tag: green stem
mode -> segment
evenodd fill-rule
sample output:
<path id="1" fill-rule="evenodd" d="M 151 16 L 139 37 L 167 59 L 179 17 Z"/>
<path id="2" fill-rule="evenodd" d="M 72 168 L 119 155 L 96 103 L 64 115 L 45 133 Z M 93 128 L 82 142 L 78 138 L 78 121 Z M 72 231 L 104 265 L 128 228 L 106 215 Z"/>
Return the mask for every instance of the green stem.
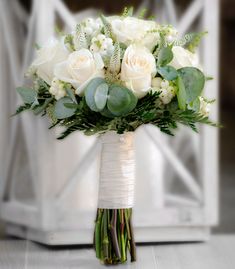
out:
<path id="1" fill-rule="evenodd" d="M 97 215 L 95 224 L 94 243 L 97 258 L 101 260 L 102 263 L 107 264 L 115 264 L 122 263 L 126 262 L 127 258 L 127 251 L 130 251 L 131 261 L 136 261 L 136 252 L 134 238 L 133 229 L 131 220 L 132 216 L 132 209 L 97 209 Z"/>

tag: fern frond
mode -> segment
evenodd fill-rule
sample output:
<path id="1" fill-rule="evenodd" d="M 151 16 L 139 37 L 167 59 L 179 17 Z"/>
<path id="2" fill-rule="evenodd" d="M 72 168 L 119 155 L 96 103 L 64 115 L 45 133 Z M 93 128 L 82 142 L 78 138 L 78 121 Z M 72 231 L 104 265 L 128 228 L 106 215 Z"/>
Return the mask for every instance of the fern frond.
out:
<path id="1" fill-rule="evenodd" d="M 70 34 L 69 34 L 65 36 L 64 41 L 65 46 L 67 47 L 69 51 L 73 51 L 75 50 L 74 45 L 73 36 Z"/>
<path id="2" fill-rule="evenodd" d="M 114 39 L 113 37 L 112 28 L 111 24 L 110 24 L 104 15 L 101 15 L 100 17 L 102 21 L 103 25 L 104 32 L 105 36 L 110 38 Z"/>
<path id="3" fill-rule="evenodd" d="M 83 30 L 80 24 L 78 24 L 76 30 L 76 34 L 73 41 L 74 41 L 74 45 L 76 50 L 78 50 L 84 48 L 88 48 L 88 41 L 86 35 Z"/>
<path id="4" fill-rule="evenodd" d="M 121 65 L 121 52 L 120 47 L 118 42 L 116 42 L 114 47 L 114 51 L 110 59 L 109 69 L 111 73 L 118 73 L 120 71 Z"/>
<path id="5" fill-rule="evenodd" d="M 186 48 L 190 51 L 194 53 L 196 48 L 198 47 L 200 43 L 202 38 L 209 32 L 205 31 L 204 32 L 194 33 L 193 32 L 191 40 L 192 41 L 188 42 L 188 44 Z"/>
<path id="6" fill-rule="evenodd" d="M 147 9 L 146 8 L 142 8 L 139 13 L 138 16 L 139 19 L 144 19 L 147 12 Z"/>
<path id="7" fill-rule="evenodd" d="M 122 14 L 122 17 L 125 17 L 123 18 L 133 16 L 133 14 L 134 8 L 132 7 L 125 7 Z"/>

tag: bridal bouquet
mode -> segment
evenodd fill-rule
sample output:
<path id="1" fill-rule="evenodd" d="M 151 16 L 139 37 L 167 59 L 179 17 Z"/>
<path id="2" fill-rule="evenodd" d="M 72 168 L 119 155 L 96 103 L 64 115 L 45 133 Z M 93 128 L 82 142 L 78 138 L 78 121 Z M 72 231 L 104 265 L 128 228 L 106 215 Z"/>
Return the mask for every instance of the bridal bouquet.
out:
<path id="1" fill-rule="evenodd" d="M 25 103 L 17 109 L 16 114 L 26 110 L 31 110 L 36 115 L 47 115 L 51 122 L 51 128 L 59 125 L 65 128 L 59 139 L 64 138 L 75 131 L 81 131 L 88 135 L 97 135 L 102 143 L 99 196 L 97 215 L 95 224 L 94 243 L 97 258 L 106 264 L 114 264 L 126 262 L 129 249 L 131 261 L 136 261 L 136 254 L 132 221 L 132 213 L 134 190 L 134 174 L 135 166 L 133 150 L 133 132 L 140 126 L 144 124 L 151 124 L 157 127 L 166 134 L 173 135 L 179 123 L 186 125 L 197 131 L 196 123 L 214 124 L 208 119 L 209 105 L 213 100 L 208 100 L 201 95 L 207 79 L 199 63 L 195 50 L 205 32 L 188 34 L 183 37 L 179 38 L 176 29 L 169 25 L 161 25 L 152 20 L 144 20 L 141 16 L 133 18 L 131 9 L 125 9 L 121 16 L 106 17 L 102 15 L 96 19 L 89 18 L 78 24 L 73 32 L 51 40 L 43 46 L 38 46 L 35 59 L 29 69 L 28 74 L 33 80 L 33 86 L 16 88 Z"/>

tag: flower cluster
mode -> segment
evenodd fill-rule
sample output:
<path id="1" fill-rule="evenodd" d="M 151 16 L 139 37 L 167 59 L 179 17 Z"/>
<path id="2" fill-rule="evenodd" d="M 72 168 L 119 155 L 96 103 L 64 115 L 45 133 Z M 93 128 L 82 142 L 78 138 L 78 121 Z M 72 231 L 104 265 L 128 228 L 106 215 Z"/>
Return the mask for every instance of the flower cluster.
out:
<path id="1" fill-rule="evenodd" d="M 124 118 L 136 111 L 138 106 L 146 100 L 155 99 L 155 111 L 164 110 L 169 110 L 170 104 L 174 103 L 179 111 L 190 111 L 194 113 L 196 123 L 200 115 L 204 118 L 208 116 L 208 107 L 206 99 L 201 96 L 206 79 L 199 63 L 197 55 L 193 52 L 202 34 L 193 34 L 180 46 L 181 42 L 176 29 L 169 25 L 161 25 L 152 20 L 145 20 L 133 17 L 129 13 L 122 16 L 102 17 L 95 19 L 89 18 L 81 22 L 72 33 L 57 39 L 51 39 L 37 50 L 36 58 L 30 67 L 30 72 L 37 87 L 30 89 L 19 87 L 18 92 L 22 97 L 25 104 L 24 108 L 38 109 L 47 113 L 47 106 L 53 107 L 53 119 L 57 119 L 57 123 L 64 125 L 72 119 L 77 123 L 80 115 L 84 115 L 84 103 L 91 113 L 96 113 L 96 121 L 102 120 L 99 126 L 109 123 L 109 128 L 117 129 L 117 125 L 113 126 L 119 117 Z M 133 129 L 146 122 L 139 117 L 135 120 L 139 123 L 131 127 L 122 127 L 122 131 Z M 147 122 L 155 124 L 152 118 Z M 158 116 L 157 111 L 154 119 Z"/>

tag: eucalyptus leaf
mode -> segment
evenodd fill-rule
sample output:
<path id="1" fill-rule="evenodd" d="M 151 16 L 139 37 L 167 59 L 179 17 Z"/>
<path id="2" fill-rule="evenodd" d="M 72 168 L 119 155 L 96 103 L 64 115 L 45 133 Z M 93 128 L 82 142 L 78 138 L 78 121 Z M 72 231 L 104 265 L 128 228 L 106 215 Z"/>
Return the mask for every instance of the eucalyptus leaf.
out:
<path id="1" fill-rule="evenodd" d="M 37 91 L 33 89 L 29 88 L 21 87 L 19 87 L 16 89 L 25 104 L 33 104 L 37 98 Z"/>
<path id="2" fill-rule="evenodd" d="M 186 96 L 186 101 L 188 104 L 196 99 L 201 94 L 204 87 L 205 81 L 205 77 L 203 73 L 198 69 L 194 67 L 185 67 L 180 69 L 179 68 L 178 72 L 180 76 L 181 77 L 185 88 Z"/>
<path id="3" fill-rule="evenodd" d="M 101 115 L 106 117 L 109 118 L 113 118 L 116 116 L 110 112 L 106 106 L 101 112 L 100 110 Z"/>
<path id="4" fill-rule="evenodd" d="M 74 109 L 78 109 L 80 106 L 76 103 L 64 103 L 64 106 L 67 108 Z"/>
<path id="5" fill-rule="evenodd" d="M 94 98 L 96 106 L 97 107 L 99 111 L 103 110 L 106 104 L 107 100 L 109 87 L 108 87 L 107 83 L 104 83 L 100 84 L 97 88 L 95 92 Z"/>
<path id="6" fill-rule="evenodd" d="M 162 47 L 164 48 L 160 49 L 158 56 L 157 65 L 160 66 L 164 66 L 171 62 L 171 61 L 173 58 L 173 53 L 171 48 L 169 47 Z"/>
<path id="7" fill-rule="evenodd" d="M 199 112 L 200 108 L 200 100 L 198 96 L 194 101 L 190 103 L 189 108 L 196 112 Z"/>
<path id="8" fill-rule="evenodd" d="M 186 108 L 186 93 L 184 84 L 182 78 L 179 76 L 177 79 L 177 83 L 178 89 L 177 94 L 177 98 L 179 106 L 180 109 L 185 110 Z"/>
<path id="9" fill-rule="evenodd" d="M 158 69 L 158 73 L 165 79 L 169 81 L 174 80 L 178 77 L 178 73 L 176 69 L 174 67 L 167 65 L 168 66 L 160 67 Z"/>
<path id="10" fill-rule="evenodd" d="M 98 86 L 106 82 L 105 81 L 103 78 L 95 78 L 91 80 L 86 87 L 85 92 L 85 99 L 86 103 L 91 110 L 96 112 L 100 111 L 99 110 L 96 105 L 94 95 L 95 97 L 96 88 L 97 90 Z"/>
<path id="11" fill-rule="evenodd" d="M 33 111 L 35 115 L 37 115 L 44 111 L 47 107 L 49 103 L 53 100 L 53 97 L 49 97 L 51 98 L 47 98 L 42 105 L 36 106 L 33 108 Z"/>
<path id="12" fill-rule="evenodd" d="M 76 109 L 72 108 L 69 108 L 64 105 L 68 103 L 73 103 L 73 101 L 68 97 L 63 97 L 56 102 L 54 110 L 54 114 L 57 119 L 64 119 L 70 117 L 75 114 Z"/>
<path id="13" fill-rule="evenodd" d="M 74 103 L 77 103 L 77 101 L 74 93 L 72 89 L 71 88 L 67 88 L 65 89 L 67 94 L 70 98 L 71 98 Z"/>
<path id="14" fill-rule="evenodd" d="M 127 88 L 116 85 L 113 85 L 110 87 L 108 100 L 107 102 L 107 106 L 110 112 L 116 116 L 122 116 L 128 113 L 134 109 L 137 103 L 137 99 L 133 93 L 128 89 Z"/>

